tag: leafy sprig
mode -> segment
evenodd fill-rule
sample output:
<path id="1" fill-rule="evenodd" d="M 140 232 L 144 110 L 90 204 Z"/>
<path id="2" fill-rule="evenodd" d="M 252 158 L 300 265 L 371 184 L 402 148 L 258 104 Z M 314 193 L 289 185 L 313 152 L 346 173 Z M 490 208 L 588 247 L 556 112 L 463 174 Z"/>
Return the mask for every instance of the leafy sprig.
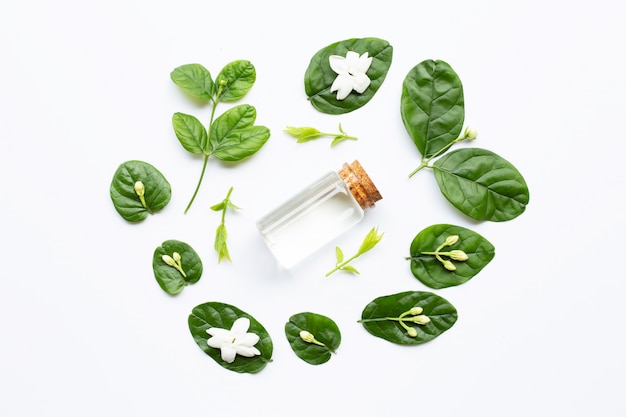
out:
<path id="1" fill-rule="evenodd" d="M 256 110 L 253 106 L 245 104 L 233 107 L 215 118 L 217 104 L 221 102 L 228 103 L 240 100 L 252 87 L 256 79 L 256 70 L 249 61 L 238 60 L 225 65 L 214 82 L 209 71 L 200 64 L 187 64 L 174 69 L 170 75 L 173 82 L 190 95 L 203 102 L 210 102 L 212 106 L 209 123 L 207 128 L 194 116 L 178 112 L 173 115 L 172 122 L 175 133 L 182 146 L 191 153 L 203 155 L 204 161 L 200 177 L 191 199 L 186 208 L 185 213 L 189 210 L 200 188 L 206 169 L 209 157 L 213 156 L 224 161 L 239 161 L 256 153 L 270 137 L 269 128 L 254 125 L 256 117 Z"/>
<path id="2" fill-rule="evenodd" d="M 237 210 L 241 207 L 235 206 L 230 199 L 233 189 L 231 186 L 225 198 L 221 202 L 210 207 L 214 211 L 220 211 L 222 212 L 220 225 L 216 228 L 216 234 L 214 244 L 214 248 L 218 254 L 218 263 L 225 259 L 232 263 L 227 245 L 227 239 L 228 235 L 225 223 L 225 216 L 228 208 L 232 208 Z"/>
<path id="3" fill-rule="evenodd" d="M 379 243 L 382 238 L 384 233 L 378 233 L 378 228 L 374 226 L 367 234 L 357 252 L 352 256 L 346 259 L 342 250 L 338 245 L 335 249 L 337 262 L 335 267 L 326 274 L 327 277 L 333 273 L 340 270 L 356 274 L 360 274 L 359 270 L 348 264 L 355 259 L 372 249 Z"/>
<path id="4" fill-rule="evenodd" d="M 285 132 L 294 137 L 297 138 L 297 143 L 302 143 L 323 137 L 332 137 L 333 139 L 330 146 L 334 146 L 346 140 L 356 140 L 359 138 L 347 134 L 342 128 L 341 124 L 338 124 L 339 133 L 334 133 L 322 132 L 315 128 L 311 127 L 300 127 L 286 126 Z"/>

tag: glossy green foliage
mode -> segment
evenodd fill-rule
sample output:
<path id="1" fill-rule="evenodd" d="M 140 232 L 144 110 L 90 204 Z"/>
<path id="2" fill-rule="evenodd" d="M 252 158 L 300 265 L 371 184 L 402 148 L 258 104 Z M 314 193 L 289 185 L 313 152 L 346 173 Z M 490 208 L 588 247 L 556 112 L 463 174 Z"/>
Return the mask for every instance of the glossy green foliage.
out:
<path id="1" fill-rule="evenodd" d="M 250 105 L 244 104 L 232 108 L 226 111 L 213 122 L 210 128 L 208 148 L 209 153 L 221 160 L 228 161 L 238 161 L 254 154 L 266 143 L 270 136 L 270 130 L 263 126 L 255 126 L 254 123 L 256 119 L 256 109 Z"/>
<path id="2" fill-rule="evenodd" d="M 203 266 L 200 258 L 196 251 L 187 243 L 176 240 L 167 240 L 154 250 L 152 265 L 155 278 L 161 288 L 166 292 L 173 295 L 181 292 L 186 285 L 195 283 L 201 278 L 203 270 Z M 178 259 L 180 263 L 179 269 L 175 266 L 167 263 Z M 163 260 L 165 256 L 167 260 Z"/>
<path id="3" fill-rule="evenodd" d="M 464 148 L 447 153 L 433 164 L 435 177 L 444 196 L 458 209 L 473 219 L 499 222 L 511 220 L 524 212 L 529 200 L 529 191 L 526 183 L 520 172 L 513 165 L 503 158 L 488 150 L 477 148 Z"/>
<path id="4" fill-rule="evenodd" d="M 194 307 L 188 319 L 189 328 L 194 340 L 201 349 L 221 366 L 232 371 L 243 373 L 256 373 L 262 370 L 272 360 L 273 344 L 269 334 L 263 326 L 252 316 L 232 305 L 216 302 L 208 302 Z M 221 357 L 220 349 L 210 347 L 207 342 L 210 337 L 206 330 L 212 327 L 230 329 L 235 321 L 242 317 L 247 317 L 250 321 L 248 332 L 257 334 L 261 339 L 253 346 L 261 352 L 260 356 L 246 357 L 238 355 L 232 363 L 225 362 Z"/>
<path id="5" fill-rule="evenodd" d="M 377 38 L 354 38 L 334 43 L 320 50 L 313 56 L 305 73 L 304 84 L 306 94 L 314 108 L 324 113 L 331 114 L 344 114 L 355 110 L 363 106 L 372 99 L 383 83 L 392 62 L 393 48 L 387 41 Z M 353 51 L 361 55 L 367 52 L 369 56 L 373 58 L 370 66 L 366 74 L 370 78 L 371 82 L 367 89 L 361 94 L 354 92 L 350 93 L 344 100 L 337 100 L 335 92 L 331 93 L 330 89 L 337 75 L 330 66 L 328 58 L 332 55 L 345 56 L 348 51 Z"/>
<path id="6" fill-rule="evenodd" d="M 223 102 L 234 102 L 239 100 L 247 94 L 254 84 L 256 80 L 256 71 L 253 65 L 248 60 L 236 60 L 225 65 L 218 75 L 216 80 L 219 86 L 223 84 L 223 88 L 218 98 Z"/>
<path id="7" fill-rule="evenodd" d="M 147 218 L 150 213 L 156 212 L 162 209 L 169 203 L 171 196 L 171 187 L 169 183 L 160 171 L 150 164 L 142 161 L 132 160 L 123 163 L 118 167 L 114 174 L 110 187 L 110 195 L 114 206 L 117 212 L 126 220 L 132 222 L 138 222 Z M 143 186 L 143 201 L 135 189 L 135 185 L 139 180 Z"/>
<path id="8" fill-rule="evenodd" d="M 187 64 L 176 68 L 170 73 L 170 77 L 174 83 L 187 93 L 194 97 L 203 101 L 210 101 L 215 95 L 216 91 L 216 87 L 209 71 L 203 66 L 199 64 Z"/>
<path id="9" fill-rule="evenodd" d="M 411 271 L 416 278 L 430 288 L 439 289 L 462 284 L 478 274 L 495 256 L 495 248 L 489 241 L 476 232 L 460 226 L 445 224 L 437 224 L 426 228 L 417 234 L 410 245 L 410 265 Z M 434 251 L 438 247 L 450 236 L 459 236 L 458 242 L 445 250 L 462 250 L 467 256 L 467 260 L 457 262 L 453 260 L 456 270 L 447 270 L 435 256 L 422 253 Z M 441 257 L 445 259 L 451 259 L 447 256 Z"/>
<path id="10" fill-rule="evenodd" d="M 325 316 L 319 314 L 308 312 L 305 312 L 293 315 L 285 325 L 285 334 L 295 354 L 300 358 L 309 364 L 318 365 L 327 362 L 339 347 L 341 340 L 341 336 L 339 328 L 333 320 Z M 302 336 L 300 332 L 307 332 L 315 339 L 308 339 Z"/>
<path id="11" fill-rule="evenodd" d="M 454 306 L 442 297 L 430 292 L 413 291 L 415 292 L 404 292 L 377 298 L 368 304 L 363 311 L 361 320 L 359 320 L 370 334 L 396 344 L 407 345 L 416 345 L 431 341 L 452 327 L 457 319 L 457 312 Z M 410 336 L 398 320 L 393 320 L 414 307 L 419 307 L 423 310 L 422 314 L 430 318 L 430 322 L 424 325 L 405 322 L 405 325 L 415 329 L 416 333 L 415 337 Z"/>
<path id="12" fill-rule="evenodd" d="M 426 60 L 415 66 L 407 75 L 403 83 L 401 99 L 401 115 L 406 129 L 413 141 L 424 158 L 429 158 L 433 156 L 457 139 L 463 126 L 464 120 L 464 98 L 462 84 L 456 72 L 444 61 Z"/>

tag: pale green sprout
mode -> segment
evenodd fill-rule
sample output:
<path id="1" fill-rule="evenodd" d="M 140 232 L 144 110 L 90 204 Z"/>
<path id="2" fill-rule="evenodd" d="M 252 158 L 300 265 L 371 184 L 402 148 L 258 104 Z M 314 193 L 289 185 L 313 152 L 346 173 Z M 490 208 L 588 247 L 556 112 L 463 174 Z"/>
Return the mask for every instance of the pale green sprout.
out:
<path id="1" fill-rule="evenodd" d="M 378 234 L 378 228 L 374 226 L 368 233 L 364 239 L 356 254 L 345 260 L 343 252 L 339 246 L 335 247 L 337 264 L 334 268 L 326 274 L 327 277 L 338 270 L 359 274 L 359 271 L 348 263 L 370 250 L 379 243 L 383 236 L 383 233 Z"/>
<path id="2" fill-rule="evenodd" d="M 182 260 L 181 256 L 178 252 L 174 252 L 171 256 L 167 255 L 163 255 L 162 258 L 163 262 L 179 271 L 179 272 L 182 276 L 186 278 L 187 276 L 182 266 Z"/>
<path id="3" fill-rule="evenodd" d="M 454 271 L 457 269 L 456 266 L 452 261 L 452 260 L 461 262 L 466 261 L 469 257 L 465 252 L 461 250 L 441 251 L 444 247 L 449 246 L 456 244 L 459 240 L 459 235 L 449 235 L 445 240 L 434 252 L 422 252 L 423 255 L 434 255 L 439 262 L 443 265 L 446 270 L 450 271 Z M 444 259 L 442 256 L 449 258 L 450 259 Z"/>
<path id="4" fill-rule="evenodd" d="M 347 134 L 342 128 L 340 123 L 338 127 L 340 133 L 332 133 L 324 132 L 312 127 L 302 127 L 286 126 L 285 132 L 293 137 L 297 138 L 297 143 L 302 143 L 323 137 L 334 137 L 333 141 L 331 143 L 331 147 L 346 140 L 356 140 L 359 138 Z"/>
<path id="5" fill-rule="evenodd" d="M 142 181 L 136 181 L 134 184 L 134 188 L 135 192 L 139 198 L 141 203 L 144 208 L 147 208 L 147 206 L 145 198 L 145 187 Z"/>
<path id="6" fill-rule="evenodd" d="M 231 208 L 237 210 L 241 208 L 232 203 L 230 199 L 233 189 L 231 186 L 225 198 L 221 202 L 210 207 L 214 211 L 220 211 L 222 212 L 220 225 L 216 228 L 216 236 L 214 242 L 214 248 L 218 254 L 218 264 L 224 259 L 226 259 L 232 263 L 227 245 L 227 239 L 228 235 L 225 222 L 226 209 Z"/>

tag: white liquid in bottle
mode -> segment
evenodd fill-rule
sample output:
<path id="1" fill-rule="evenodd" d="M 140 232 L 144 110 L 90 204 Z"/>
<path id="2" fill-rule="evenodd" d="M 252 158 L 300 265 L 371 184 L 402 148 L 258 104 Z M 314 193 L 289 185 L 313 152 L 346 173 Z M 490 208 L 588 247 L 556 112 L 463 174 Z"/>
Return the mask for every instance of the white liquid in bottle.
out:
<path id="1" fill-rule="evenodd" d="M 290 268 L 327 243 L 360 221 L 364 215 L 364 208 L 373 207 L 375 202 L 382 198 L 373 184 L 359 163 L 356 161 L 349 165 L 345 164 L 339 172 L 329 172 L 274 210 L 258 220 L 257 225 L 268 246 L 281 265 L 286 268 Z"/>

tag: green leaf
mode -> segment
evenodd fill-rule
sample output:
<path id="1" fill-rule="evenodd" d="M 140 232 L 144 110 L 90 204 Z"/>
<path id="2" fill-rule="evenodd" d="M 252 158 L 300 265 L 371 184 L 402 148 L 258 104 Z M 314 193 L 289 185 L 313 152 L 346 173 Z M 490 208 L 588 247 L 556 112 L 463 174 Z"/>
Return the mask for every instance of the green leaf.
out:
<path id="1" fill-rule="evenodd" d="M 210 207 L 211 210 L 216 211 L 222 211 L 226 205 L 227 204 L 223 201 L 221 201 L 221 202 L 214 205 Z"/>
<path id="2" fill-rule="evenodd" d="M 344 254 L 342 250 L 339 246 L 336 246 L 335 251 L 336 251 L 336 255 L 337 263 L 341 263 L 344 259 Z"/>
<path id="3" fill-rule="evenodd" d="M 382 238 L 384 233 L 378 233 L 378 228 L 374 227 L 369 231 L 361 245 L 358 251 L 359 254 L 362 254 L 370 250 L 380 242 Z"/>
<path id="4" fill-rule="evenodd" d="M 226 227 L 224 224 L 220 224 L 217 228 L 216 233 L 214 244 L 214 248 L 218 254 L 218 263 L 225 259 L 230 262 L 231 260 L 228 249 L 227 244 L 227 239 L 228 235 Z"/>
<path id="5" fill-rule="evenodd" d="M 323 136 L 321 132 L 317 129 L 312 127 L 298 127 L 288 126 L 284 131 L 297 139 L 297 143 L 302 143 L 313 140 L 319 138 Z"/>
<path id="6" fill-rule="evenodd" d="M 425 285 L 434 289 L 439 289 L 459 285 L 466 282 L 480 272 L 495 256 L 495 248 L 489 241 L 479 234 L 464 227 L 447 224 L 436 224 L 424 229 L 417 234 L 410 245 L 410 268 L 414 276 Z M 456 249 L 464 251 L 468 256 L 467 261 L 453 262 L 457 270 L 451 271 L 444 268 L 441 263 L 432 255 L 424 255 L 423 252 L 432 252 L 444 242 L 446 238 L 454 235 L 459 236 L 459 241 L 454 245 L 443 250 Z"/>
<path id="7" fill-rule="evenodd" d="M 432 157 L 459 137 L 464 123 L 464 100 L 462 84 L 458 76 L 448 63 L 442 61 L 426 60 L 411 69 L 403 82 L 401 100 L 401 116 L 407 131 L 423 157 L 428 158 Z"/>
<path id="8" fill-rule="evenodd" d="M 387 41 L 377 38 L 371 37 L 367 38 L 353 38 L 334 43 L 320 50 L 313 56 L 305 73 L 304 81 L 306 94 L 314 108 L 324 113 L 331 114 L 341 114 L 353 111 L 363 106 L 372 99 L 383 83 L 392 62 L 393 48 Z M 367 89 L 361 95 L 353 91 L 343 100 L 336 100 L 336 92 L 331 94 L 330 89 L 337 75 L 330 66 L 328 58 L 332 55 L 345 56 L 348 51 L 354 51 L 361 55 L 366 52 L 373 58 L 366 75 L 372 80 Z"/>
<path id="9" fill-rule="evenodd" d="M 262 370 L 272 360 L 273 344 L 269 334 L 266 330 L 254 317 L 234 306 L 228 304 L 216 302 L 208 302 L 194 307 L 188 319 L 189 328 L 194 340 L 201 349 L 223 368 L 240 373 L 256 373 Z M 247 317 L 250 321 L 250 327 L 248 332 L 257 334 L 260 338 L 259 342 L 254 345 L 262 354 L 251 357 L 245 357 L 238 355 L 232 363 L 228 363 L 222 360 L 220 349 L 210 347 L 207 342 L 210 337 L 206 330 L 213 327 L 230 329 L 236 319 L 241 317 Z"/>
<path id="10" fill-rule="evenodd" d="M 218 98 L 220 102 L 234 102 L 240 99 L 246 95 L 255 83 L 256 77 L 256 71 L 252 63 L 246 60 L 236 60 L 228 64 L 222 69 L 217 78 L 218 85 L 224 79 L 226 82 L 222 89 L 221 94 Z"/>
<path id="11" fill-rule="evenodd" d="M 313 365 L 318 365 L 326 362 L 331 358 L 331 354 L 336 352 L 341 342 L 341 336 L 339 328 L 333 320 L 325 316 L 319 314 L 308 312 L 305 312 L 293 315 L 285 325 L 285 333 L 293 351 L 300 358 L 306 362 Z M 309 332 L 320 344 L 308 342 L 302 339 L 300 335 L 301 331 Z"/>
<path id="12" fill-rule="evenodd" d="M 529 200 L 529 192 L 526 182 L 518 170 L 509 162 L 491 151 L 478 148 L 462 148 L 446 154 L 433 164 L 434 174 L 443 196 L 459 210 L 473 219 L 499 222 L 511 220 L 524 212 Z"/>
<path id="13" fill-rule="evenodd" d="M 454 306 L 442 297 L 429 292 L 409 291 L 381 297 L 375 299 L 364 308 L 360 321 L 368 332 L 373 335 L 393 343 L 404 345 L 416 345 L 431 341 L 452 327 L 457 319 L 457 312 Z M 410 337 L 398 321 L 388 319 L 398 317 L 414 307 L 421 307 L 423 310 L 422 314 L 430 318 L 430 322 L 424 325 L 404 322 L 409 326 L 415 328 L 418 334 L 414 337 Z"/>
<path id="14" fill-rule="evenodd" d="M 176 112 L 172 118 L 172 122 L 175 133 L 182 146 L 189 152 L 196 154 L 205 154 L 208 149 L 208 136 L 206 128 L 203 125 L 196 117 L 182 113 Z"/>
<path id="15" fill-rule="evenodd" d="M 174 295 L 180 293 L 186 285 L 196 283 L 201 277 L 203 270 L 203 266 L 200 258 L 196 251 L 187 243 L 176 240 L 167 240 L 154 250 L 152 263 L 154 275 L 159 285 L 166 293 Z M 179 254 L 181 258 L 181 263 L 185 276 L 175 268 L 167 264 L 163 260 L 163 256 L 166 255 L 172 257 L 175 252 Z"/>
<path id="16" fill-rule="evenodd" d="M 340 267 L 341 270 L 346 272 L 350 272 L 355 274 L 360 275 L 360 273 L 355 267 L 348 265 Z"/>
<path id="17" fill-rule="evenodd" d="M 244 104 L 232 108 L 225 112 L 214 121 L 211 127 L 210 132 L 209 147 L 212 154 L 220 160 L 229 161 L 238 161 L 254 154 L 266 143 L 270 136 L 270 131 L 265 126 L 253 126 L 256 116 L 256 109 L 250 105 Z"/>
<path id="18" fill-rule="evenodd" d="M 170 77 L 174 83 L 186 92 L 195 97 L 206 101 L 211 100 L 215 92 L 215 86 L 210 73 L 206 68 L 199 64 L 187 64 L 176 68 L 170 73 Z"/>
<path id="19" fill-rule="evenodd" d="M 169 203 L 171 196 L 171 187 L 169 183 L 160 171 L 150 164 L 142 161 L 132 160 L 123 163 L 118 167 L 114 174 L 110 187 L 110 196 L 117 212 L 126 220 L 132 222 L 138 222 L 147 218 L 150 213 L 156 212 L 162 209 Z M 141 181 L 144 186 L 144 195 L 146 206 L 143 205 L 140 198 L 135 190 L 134 186 L 137 181 Z"/>

